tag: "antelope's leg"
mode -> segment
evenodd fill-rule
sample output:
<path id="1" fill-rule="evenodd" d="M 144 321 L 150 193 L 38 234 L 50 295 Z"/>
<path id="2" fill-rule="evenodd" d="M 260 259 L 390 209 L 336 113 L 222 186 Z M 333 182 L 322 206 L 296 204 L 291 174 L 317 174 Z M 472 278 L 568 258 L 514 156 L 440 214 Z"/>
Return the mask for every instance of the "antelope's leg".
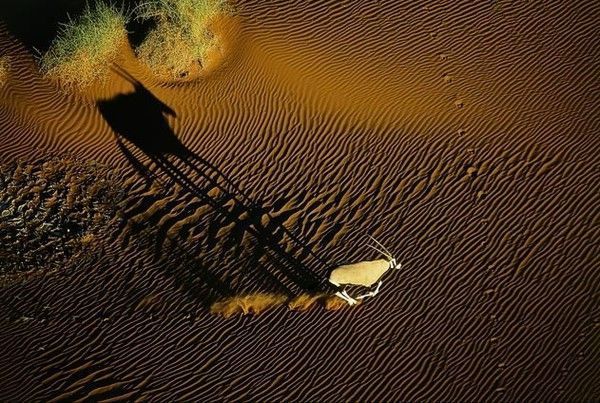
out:
<path id="1" fill-rule="evenodd" d="M 347 294 L 345 290 L 341 289 L 341 285 L 338 283 L 334 281 L 329 280 L 329 282 L 342 291 L 336 292 L 335 295 L 345 300 L 349 305 L 353 305 L 355 303 Z"/>
<path id="2" fill-rule="evenodd" d="M 341 286 L 340 284 L 334 281 L 329 280 L 329 282 L 342 291 L 340 291 L 336 292 L 335 295 L 345 300 L 349 305 L 353 305 L 357 304 L 357 301 L 348 295 L 347 291 L 345 289 L 341 289 Z"/>
<path id="3" fill-rule="evenodd" d="M 373 293 L 373 296 L 377 294 L 378 294 L 379 291 L 382 284 L 382 283 L 381 279 L 378 283 L 377 287 L 376 288 L 372 293 Z"/>
<path id="4" fill-rule="evenodd" d="M 341 298 L 346 301 L 349 305 L 353 305 L 356 304 L 356 300 L 355 302 L 352 298 L 341 292 L 336 292 L 335 295 Z"/>
<path id="5" fill-rule="evenodd" d="M 345 288 L 342 292 L 348 299 L 348 300 L 352 302 L 352 305 L 356 304 L 358 302 L 347 293 L 346 289 Z"/>
<path id="6" fill-rule="evenodd" d="M 377 295 L 378 291 L 379 292 L 382 282 L 383 281 L 379 281 L 377 286 L 375 290 L 367 292 L 367 293 L 357 297 L 355 298 L 359 299 L 363 299 L 367 297 L 371 297 Z"/>
<path id="7" fill-rule="evenodd" d="M 338 292 L 342 292 L 343 291 L 341 285 L 338 283 L 334 281 L 330 280 L 328 280 L 328 282 L 337 288 Z"/>

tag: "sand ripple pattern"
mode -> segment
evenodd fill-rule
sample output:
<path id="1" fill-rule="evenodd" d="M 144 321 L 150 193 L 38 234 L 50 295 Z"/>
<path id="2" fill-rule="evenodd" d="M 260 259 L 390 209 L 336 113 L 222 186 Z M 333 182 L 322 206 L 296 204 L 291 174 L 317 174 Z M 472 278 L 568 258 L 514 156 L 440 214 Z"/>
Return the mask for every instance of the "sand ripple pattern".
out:
<path id="1" fill-rule="evenodd" d="M 218 168 L 278 222 L 300 237 L 331 266 L 377 256 L 362 246 L 372 233 L 395 253 L 403 269 L 386 277 L 379 297 L 357 308 L 332 313 L 317 309 L 300 313 L 280 308 L 260 316 L 225 320 L 208 314 L 205 306 L 222 293 L 264 290 L 296 293 L 299 284 L 256 250 L 256 242 L 239 220 L 227 221 L 226 216 L 244 217 L 242 209 L 179 162 L 177 168 L 223 208 L 216 210 L 133 147 L 130 154 L 158 178 L 143 178 L 124 154 L 92 101 L 132 90 L 116 73 L 108 88 L 98 89 L 86 104 L 60 94 L 38 74 L 27 50 L 2 30 L 1 48 L 19 63 L 8 84 L 0 89 L 0 161 L 29 157 L 40 151 L 66 149 L 110 165 L 120 172 L 127 196 L 121 205 L 122 219 L 103 239 L 103 250 L 61 275 L 36 279 L 0 290 L 1 400 L 266 400 L 270 401 L 519 400 L 599 400 L 598 361 L 600 233 L 598 207 L 600 203 L 600 98 L 598 28 L 599 6 L 594 3 L 412 2 L 372 1 L 267 2 L 241 1 L 225 63 L 206 79 L 183 85 L 158 83 L 125 52 L 121 64 L 178 114 L 168 120 L 183 144 Z M 321 267 L 311 266 L 319 278 L 327 276 Z"/>

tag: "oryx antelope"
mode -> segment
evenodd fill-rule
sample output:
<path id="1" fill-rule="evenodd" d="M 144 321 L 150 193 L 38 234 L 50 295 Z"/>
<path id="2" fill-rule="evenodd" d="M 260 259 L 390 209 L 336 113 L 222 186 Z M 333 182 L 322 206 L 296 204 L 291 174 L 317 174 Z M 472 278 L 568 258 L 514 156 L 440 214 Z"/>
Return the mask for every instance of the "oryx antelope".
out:
<path id="1" fill-rule="evenodd" d="M 352 298 L 345 289 L 334 294 L 343 299 L 350 305 L 354 305 L 358 302 L 357 300 L 376 295 L 379 291 L 382 283 L 380 279 L 389 269 L 400 269 L 401 266 L 386 248 L 374 238 L 369 236 L 379 247 L 368 244 L 367 245 L 387 258 L 370 261 L 364 261 L 352 264 L 344 265 L 338 267 L 332 271 L 328 281 L 337 287 L 341 287 L 345 285 L 356 285 L 366 287 L 372 287 L 375 283 L 377 288 L 355 298 Z"/>

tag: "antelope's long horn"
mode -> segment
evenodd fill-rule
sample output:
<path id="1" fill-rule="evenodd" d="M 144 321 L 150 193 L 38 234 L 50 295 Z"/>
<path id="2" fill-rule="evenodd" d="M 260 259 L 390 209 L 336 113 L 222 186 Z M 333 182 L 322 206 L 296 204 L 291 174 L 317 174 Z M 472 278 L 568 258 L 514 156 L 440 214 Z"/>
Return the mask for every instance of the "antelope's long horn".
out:
<path id="1" fill-rule="evenodd" d="M 392 254 L 378 241 L 373 237 L 370 235 L 368 236 L 375 242 L 385 251 L 387 256 L 392 257 Z"/>
<path id="2" fill-rule="evenodd" d="M 388 258 L 391 258 L 391 254 L 384 249 L 386 248 L 383 248 L 383 250 L 376 247 L 376 246 L 369 244 L 365 244 L 369 247 L 373 249 L 382 255 Z M 373 238 L 369 236 L 372 240 Z M 377 244 L 379 244 L 378 242 Z"/>
<path id="3" fill-rule="evenodd" d="M 388 254 L 384 252 L 372 245 L 368 244 L 366 244 L 366 246 L 371 248 L 376 251 L 390 260 L 392 259 L 391 255 L 388 255 Z"/>

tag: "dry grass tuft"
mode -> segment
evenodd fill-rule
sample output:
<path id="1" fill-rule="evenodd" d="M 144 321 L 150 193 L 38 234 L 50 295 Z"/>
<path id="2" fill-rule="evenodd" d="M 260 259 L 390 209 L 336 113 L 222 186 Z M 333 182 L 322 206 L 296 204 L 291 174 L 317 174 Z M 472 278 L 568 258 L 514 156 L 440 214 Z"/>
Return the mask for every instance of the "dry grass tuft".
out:
<path id="1" fill-rule="evenodd" d="M 1 87 L 5 84 L 8 79 L 8 75 L 10 66 L 10 60 L 9 56 L 4 56 L 0 57 L 0 87 Z"/>
<path id="2" fill-rule="evenodd" d="M 136 9 L 136 18 L 143 20 L 152 20 L 156 25 L 155 29 L 151 30 L 143 42 L 136 50 L 138 56 L 156 75 L 175 79 L 185 77 L 194 64 L 203 65 L 209 51 L 216 46 L 217 42 L 210 28 L 210 24 L 216 16 L 230 12 L 225 0 L 147 0 L 139 5 Z"/>
<path id="3" fill-rule="evenodd" d="M 287 301 L 287 297 L 282 295 L 267 293 L 257 293 L 241 296 L 237 296 L 213 303 L 211 307 L 211 313 L 222 316 L 226 318 L 241 314 L 246 315 L 251 314 L 258 315 L 266 311 L 282 305 Z"/>
<path id="4" fill-rule="evenodd" d="M 65 89 L 84 88 L 97 81 L 105 80 L 110 70 L 110 64 L 117 59 L 119 50 L 127 41 L 127 32 L 125 26 L 129 18 L 122 10 L 99 1 L 94 8 L 87 7 L 81 16 L 74 21 L 62 24 L 60 31 L 49 49 L 41 59 L 42 72 L 47 76 L 57 80 Z"/>
<path id="5" fill-rule="evenodd" d="M 87 247 L 91 247 L 96 241 L 97 243 L 97 238 L 94 234 L 90 233 L 85 233 L 87 234 L 82 235 L 78 240 L 80 246 L 85 248 Z"/>

